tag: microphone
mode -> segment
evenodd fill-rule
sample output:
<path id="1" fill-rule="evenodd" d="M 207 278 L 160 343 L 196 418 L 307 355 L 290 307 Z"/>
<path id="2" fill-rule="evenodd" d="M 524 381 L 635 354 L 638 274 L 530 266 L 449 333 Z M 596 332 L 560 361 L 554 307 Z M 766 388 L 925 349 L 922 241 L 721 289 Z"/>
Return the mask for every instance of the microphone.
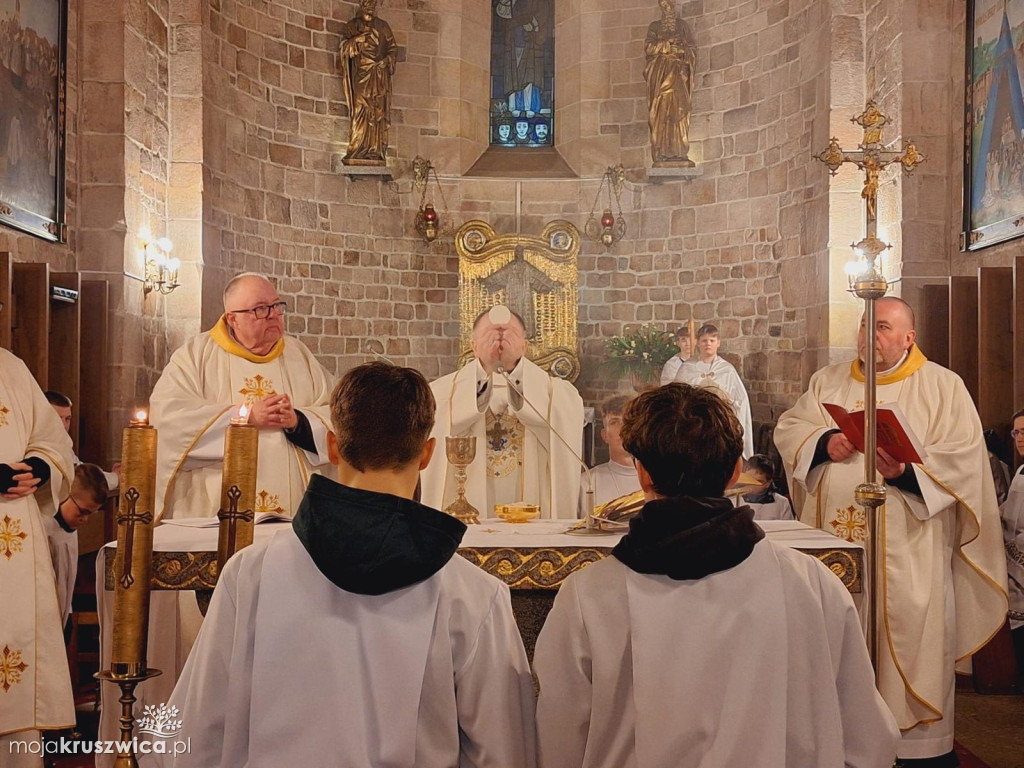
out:
<path id="1" fill-rule="evenodd" d="M 383 343 L 378 339 L 373 339 L 368 339 L 364 346 L 364 351 L 372 355 L 377 359 L 393 366 L 397 364 L 384 354 L 385 349 Z"/>
<path id="2" fill-rule="evenodd" d="M 597 529 L 597 524 L 594 517 L 595 503 L 595 493 L 592 472 L 585 462 L 554 427 L 542 412 L 533 405 L 520 388 L 515 385 L 499 360 L 495 368 L 495 372 L 502 376 L 509 387 L 513 391 L 522 399 L 558 439 L 583 469 L 586 480 L 585 492 L 586 506 L 588 510 L 586 519 L 587 529 Z"/>

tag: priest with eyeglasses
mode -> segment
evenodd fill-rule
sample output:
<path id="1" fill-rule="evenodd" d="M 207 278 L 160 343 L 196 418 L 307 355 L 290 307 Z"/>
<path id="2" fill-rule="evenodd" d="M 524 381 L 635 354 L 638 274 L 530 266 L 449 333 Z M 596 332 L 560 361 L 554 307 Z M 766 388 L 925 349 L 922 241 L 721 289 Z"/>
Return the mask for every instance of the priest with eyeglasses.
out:
<path id="1" fill-rule="evenodd" d="M 151 422 L 159 431 L 156 510 L 159 518 L 203 517 L 215 515 L 220 502 L 224 432 L 243 404 L 249 409 L 248 422 L 259 428 L 259 457 L 257 473 L 257 512 L 274 512 L 292 517 L 312 474 L 329 464 L 326 445 L 332 377 L 298 339 L 284 335 L 285 305 L 273 284 L 261 274 L 243 273 L 230 280 L 223 293 L 224 313 L 211 330 L 186 341 L 172 356 L 154 389 L 150 400 Z"/>
<path id="2" fill-rule="evenodd" d="M 244 403 L 249 409 L 247 422 L 259 428 L 255 513 L 270 512 L 292 517 L 297 510 L 311 475 L 331 466 L 327 446 L 330 412 L 328 400 L 335 381 L 303 343 L 283 333 L 286 304 L 266 276 L 243 272 L 229 281 L 223 292 L 224 312 L 213 328 L 186 341 L 172 356 L 155 386 L 150 399 L 150 421 L 158 430 L 157 482 L 155 508 L 159 520 L 216 516 L 220 502 L 225 431 Z M 155 592 L 151 598 L 149 662 L 164 674 L 139 686 L 137 709 L 167 701 L 202 621 L 193 592 Z M 104 686 L 100 739 L 116 738 L 118 705 L 114 686 Z M 109 621 L 104 621 L 104 655 L 109 654 Z M 96 765 L 103 768 L 111 763 L 102 755 Z"/>

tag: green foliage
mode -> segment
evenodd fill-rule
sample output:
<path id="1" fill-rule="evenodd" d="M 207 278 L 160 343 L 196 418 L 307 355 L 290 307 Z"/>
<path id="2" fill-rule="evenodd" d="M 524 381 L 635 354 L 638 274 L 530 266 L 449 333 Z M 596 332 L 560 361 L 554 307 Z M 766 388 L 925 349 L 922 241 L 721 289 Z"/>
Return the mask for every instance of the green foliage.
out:
<path id="1" fill-rule="evenodd" d="M 610 338 L 605 343 L 604 369 L 612 376 L 619 379 L 629 377 L 636 381 L 646 383 L 658 382 L 663 365 L 679 351 L 673 334 L 652 324 L 646 324 L 626 331 L 623 335 Z"/>

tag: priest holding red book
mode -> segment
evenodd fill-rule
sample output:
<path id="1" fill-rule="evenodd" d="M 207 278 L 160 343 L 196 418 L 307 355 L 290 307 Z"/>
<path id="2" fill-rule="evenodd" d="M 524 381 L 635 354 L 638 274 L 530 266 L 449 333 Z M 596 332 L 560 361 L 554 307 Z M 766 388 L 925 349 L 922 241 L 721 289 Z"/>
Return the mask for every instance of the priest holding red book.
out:
<path id="1" fill-rule="evenodd" d="M 884 611 L 878 622 L 878 688 L 901 726 L 900 766 L 956 766 L 953 750 L 954 664 L 978 651 L 1003 625 L 1007 611 L 1006 576 L 998 508 L 978 413 L 961 378 L 927 359 L 916 345 L 912 307 L 897 297 L 878 299 L 874 335 L 878 363 L 877 406 L 898 405 L 924 450 L 922 463 L 902 463 L 880 447 L 876 467 L 887 488 L 886 504 L 878 510 L 882 533 L 879 556 L 885 563 L 877 570 L 879 603 Z M 842 432 L 823 405 L 830 402 L 850 411 L 863 408 L 865 328 L 862 320 L 858 343 L 860 357 L 851 363 L 829 365 L 811 377 L 808 390 L 779 420 L 774 437 L 788 473 L 794 504 L 802 521 L 850 541 L 865 541 L 868 533 L 864 510 L 855 501 L 854 490 L 864 479 L 863 455 Z"/>

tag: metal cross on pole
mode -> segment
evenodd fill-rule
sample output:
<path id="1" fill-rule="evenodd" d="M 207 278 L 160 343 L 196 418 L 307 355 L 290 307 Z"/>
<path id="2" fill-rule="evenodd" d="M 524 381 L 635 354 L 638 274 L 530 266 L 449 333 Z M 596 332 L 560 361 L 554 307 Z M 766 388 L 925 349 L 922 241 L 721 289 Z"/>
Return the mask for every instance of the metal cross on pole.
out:
<path id="1" fill-rule="evenodd" d="M 814 157 L 826 165 L 833 177 L 844 163 L 851 163 L 866 174 L 861 196 L 865 203 L 865 237 L 851 246 L 859 256 L 859 262 L 850 276 L 850 289 L 853 294 L 865 300 L 865 332 L 869 334 L 864 353 L 864 482 L 855 489 L 855 499 L 864 509 L 869 528 L 868 553 L 870 580 L 868 635 L 870 655 L 877 674 L 878 666 L 878 577 L 877 554 L 880 550 L 879 508 L 885 504 L 886 490 L 884 484 L 878 482 L 876 467 L 877 452 L 876 351 L 872 338 L 875 332 L 876 301 L 885 296 L 889 287 L 878 262 L 879 255 L 891 246 L 877 238 L 877 196 L 880 173 L 890 164 L 899 163 L 908 174 L 925 159 L 913 142 L 908 142 L 903 152 L 884 149 L 881 143 L 881 132 L 888 120 L 873 101 L 869 101 L 864 112 L 850 120 L 863 128 L 863 138 L 857 150 L 843 150 L 836 137 L 832 137 L 827 148 Z"/>

